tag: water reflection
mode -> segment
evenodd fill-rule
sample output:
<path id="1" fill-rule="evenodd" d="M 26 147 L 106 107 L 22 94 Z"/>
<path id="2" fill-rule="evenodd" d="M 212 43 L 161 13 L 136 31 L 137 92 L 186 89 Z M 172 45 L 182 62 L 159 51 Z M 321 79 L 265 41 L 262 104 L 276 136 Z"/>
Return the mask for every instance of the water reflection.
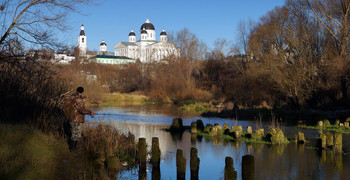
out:
<path id="1" fill-rule="evenodd" d="M 190 179 L 190 150 L 192 146 L 198 149 L 198 157 L 200 158 L 199 179 L 224 179 L 225 157 L 229 156 L 233 158 L 234 166 L 238 179 L 242 178 L 241 170 L 242 162 L 242 156 L 249 154 L 255 156 L 255 179 L 319 179 L 323 180 L 334 179 L 347 179 L 350 175 L 350 155 L 335 154 L 331 151 L 318 151 L 309 147 L 316 143 L 317 131 L 313 130 L 300 130 L 305 133 L 305 138 L 311 142 L 303 145 L 299 145 L 292 143 L 285 145 L 247 144 L 240 141 L 227 141 L 217 138 L 199 136 L 186 132 L 178 134 L 172 134 L 163 130 L 169 126 L 175 116 L 162 111 L 157 107 L 156 109 L 148 108 L 138 111 L 136 106 L 130 109 L 124 107 L 122 108 L 113 108 L 95 109 L 100 113 L 111 113 L 100 119 L 108 121 L 114 121 L 119 129 L 125 132 L 129 131 L 135 134 L 136 138 L 142 137 L 146 138 L 149 149 L 152 142 L 152 137 L 158 137 L 161 153 L 160 171 L 153 170 L 152 165 L 148 164 L 146 172 L 148 172 L 146 179 L 176 179 L 176 149 L 182 149 L 184 156 L 187 160 L 186 179 Z M 188 125 L 198 119 L 202 119 L 205 124 L 209 123 L 213 124 L 217 123 L 222 125 L 227 122 L 231 126 L 235 124 L 232 120 L 216 118 L 203 118 L 192 116 L 187 116 L 183 118 L 184 125 Z M 131 170 L 118 175 L 118 179 L 138 179 L 139 175 L 137 170 Z M 294 138 L 299 129 L 292 127 L 284 127 L 285 135 L 289 138 Z M 345 151 L 350 149 L 349 135 L 343 134 L 343 146 Z M 244 130 L 249 125 L 255 128 L 255 122 L 247 121 L 238 121 L 238 125 L 242 125 Z M 262 124 L 266 127 L 269 124 Z"/>

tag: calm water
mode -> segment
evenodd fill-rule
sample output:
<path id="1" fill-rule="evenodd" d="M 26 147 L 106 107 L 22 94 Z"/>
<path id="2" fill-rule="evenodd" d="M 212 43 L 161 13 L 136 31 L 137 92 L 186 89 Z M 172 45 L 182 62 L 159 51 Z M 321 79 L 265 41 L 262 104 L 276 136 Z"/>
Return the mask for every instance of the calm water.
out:
<path id="1" fill-rule="evenodd" d="M 224 179 L 224 175 L 225 157 L 229 156 L 233 158 L 234 162 L 234 167 L 238 174 L 238 179 L 241 179 L 241 166 L 242 156 L 249 154 L 255 156 L 255 179 L 262 179 L 266 180 L 273 179 L 289 180 L 300 179 L 324 180 L 341 179 L 350 179 L 350 155 L 338 155 L 331 152 L 319 152 L 310 148 L 316 143 L 316 139 L 318 132 L 315 130 L 301 129 L 305 134 L 306 139 L 310 142 L 302 146 L 291 143 L 287 145 L 278 145 L 248 144 L 238 141 L 224 141 L 220 139 L 209 139 L 192 136 L 189 132 L 185 132 L 180 136 L 173 136 L 168 132 L 161 130 L 169 127 L 173 118 L 181 116 L 183 120 L 184 125 L 189 125 L 198 119 L 202 119 L 203 123 L 220 124 L 228 123 L 230 127 L 235 124 L 242 125 L 245 132 L 247 125 L 254 127 L 258 124 L 254 121 L 234 121 L 229 119 L 213 118 L 205 118 L 179 112 L 174 106 L 168 106 L 147 105 L 143 106 L 133 106 L 117 107 L 97 108 L 93 110 L 103 115 L 99 115 L 94 118 L 87 117 L 87 120 L 92 121 L 98 120 L 115 122 L 118 129 L 124 132 L 131 132 L 135 134 L 136 138 L 145 137 L 150 149 L 152 137 L 159 137 L 159 141 L 161 152 L 161 179 L 176 179 L 176 153 L 177 149 L 182 149 L 187 162 L 186 171 L 186 179 L 190 179 L 189 160 L 191 147 L 196 147 L 198 150 L 198 157 L 200 158 L 199 179 L 206 179 L 211 180 Z M 138 179 L 138 169 L 134 169 L 120 174 L 118 179 Z M 285 134 L 288 138 L 294 138 L 298 130 L 296 127 L 283 127 Z M 343 150 L 350 153 L 350 135 L 343 134 Z M 148 165 L 147 170 L 147 179 L 151 179 L 152 165 Z M 262 124 L 266 130 L 269 124 Z"/>

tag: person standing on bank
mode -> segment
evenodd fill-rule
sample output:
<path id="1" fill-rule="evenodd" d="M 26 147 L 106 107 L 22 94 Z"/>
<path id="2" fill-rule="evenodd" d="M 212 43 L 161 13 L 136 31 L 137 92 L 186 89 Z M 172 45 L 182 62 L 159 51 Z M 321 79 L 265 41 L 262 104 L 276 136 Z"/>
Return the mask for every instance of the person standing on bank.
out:
<path id="1" fill-rule="evenodd" d="M 72 114 L 70 119 L 71 129 L 71 137 L 70 150 L 74 153 L 77 149 L 77 144 L 82 134 L 82 125 L 85 121 L 85 114 L 91 115 L 95 115 L 96 113 L 89 110 L 85 108 L 84 101 L 84 95 L 83 97 L 84 88 L 82 87 L 78 87 L 76 93 L 72 94 L 70 98 L 70 101 L 72 109 Z"/>

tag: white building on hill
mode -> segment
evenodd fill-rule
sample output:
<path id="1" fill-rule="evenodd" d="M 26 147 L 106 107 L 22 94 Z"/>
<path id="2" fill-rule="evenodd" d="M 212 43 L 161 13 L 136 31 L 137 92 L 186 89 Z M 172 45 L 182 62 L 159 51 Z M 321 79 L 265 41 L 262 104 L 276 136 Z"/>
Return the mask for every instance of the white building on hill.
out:
<path id="1" fill-rule="evenodd" d="M 142 62 L 146 62 L 159 61 L 165 59 L 171 55 L 179 56 L 180 52 L 176 46 L 172 44 L 167 42 L 167 33 L 163 30 L 160 34 L 160 41 L 156 41 L 156 33 L 153 23 L 152 25 L 147 17 L 146 22 L 141 26 L 140 31 L 140 39 L 136 42 L 136 33 L 131 30 L 128 37 L 128 42 L 119 42 L 114 48 L 114 56 L 123 56 L 134 59 L 138 59 Z"/>
<path id="2" fill-rule="evenodd" d="M 87 38 L 85 34 L 84 27 L 84 25 L 81 25 L 81 29 L 80 34 L 78 38 L 78 45 L 80 52 L 80 56 L 86 56 L 87 48 L 87 43 L 86 38 Z"/>

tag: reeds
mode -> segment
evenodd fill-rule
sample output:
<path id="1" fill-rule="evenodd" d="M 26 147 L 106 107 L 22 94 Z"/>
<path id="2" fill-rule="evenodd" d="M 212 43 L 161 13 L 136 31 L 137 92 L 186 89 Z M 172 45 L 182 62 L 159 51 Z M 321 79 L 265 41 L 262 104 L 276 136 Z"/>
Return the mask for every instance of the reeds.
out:
<path id="1" fill-rule="evenodd" d="M 83 149 L 97 154 L 102 157 L 117 156 L 121 161 L 125 161 L 129 163 L 128 161 L 133 161 L 136 154 L 136 150 L 135 139 L 134 135 L 129 132 L 127 135 L 120 132 L 111 122 L 107 123 L 103 122 L 88 122 L 83 125 L 83 139 L 79 146 Z"/>

